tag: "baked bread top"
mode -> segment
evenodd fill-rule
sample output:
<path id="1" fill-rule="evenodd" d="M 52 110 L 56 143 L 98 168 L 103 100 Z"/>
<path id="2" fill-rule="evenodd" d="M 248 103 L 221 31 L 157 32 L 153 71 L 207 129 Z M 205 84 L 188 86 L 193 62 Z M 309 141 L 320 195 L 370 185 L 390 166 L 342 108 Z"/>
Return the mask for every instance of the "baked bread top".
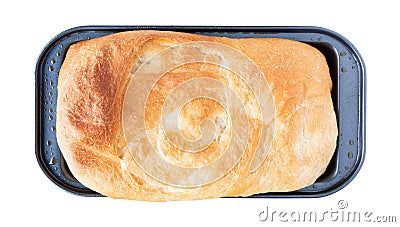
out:
<path id="1" fill-rule="evenodd" d="M 330 94 L 332 84 L 327 63 L 322 53 L 307 44 L 290 40 L 270 38 L 249 38 L 239 39 L 160 31 L 134 31 L 118 33 L 78 43 L 71 45 L 59 73 L 57 111 L 57 142 L 72 173 L 82 184 L 108 197 L 152 201 L 206 199 L 227 196 L 247 196 L 257 193 L 291 191 L 310 185 L 324 172 L 336 148 L 337 128 L 336 119 Z"/>

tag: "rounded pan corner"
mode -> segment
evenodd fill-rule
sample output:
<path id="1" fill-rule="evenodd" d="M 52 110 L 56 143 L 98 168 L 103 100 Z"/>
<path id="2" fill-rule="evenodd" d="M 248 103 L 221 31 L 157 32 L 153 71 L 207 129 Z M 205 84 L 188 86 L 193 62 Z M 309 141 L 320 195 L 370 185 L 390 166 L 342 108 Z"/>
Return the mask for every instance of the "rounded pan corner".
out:
<path id="1" fill-rule="evenodd" d="M 363 78 L 367 75 L 364 74 L 366 74 L 365 63 L 358 49 L 354 46 L 352 42 L 350 42 L 347 38 L 340 34 L 332 30 L 323 27 L 313 26 L 308 26 L 310 27 L 304 26 L 306 27 L 298 27 L 301 28 L 308 29 L 313 31 L 315 32 L 322 33 L 334 38 L 348 47 L 348 49 L 352 51 L 353 52 L 356 59 L 359 64 L 361 73 L 360 73 Z"/>
<path id="2" fill-rule="evenodd" d="M 35 152 L 37 161 L 44 174 L 56 185 L 60 188 L 69 193 L 76 195 L 88 197 L 99 197 L 103 195 L 100 195 L 100 194 L 89 189 L 83 189 L 75 187 L 71 185 L 66 184 L 59 180 L 47 167 L 44 163 L 44 161 L 40 152 Z"/>

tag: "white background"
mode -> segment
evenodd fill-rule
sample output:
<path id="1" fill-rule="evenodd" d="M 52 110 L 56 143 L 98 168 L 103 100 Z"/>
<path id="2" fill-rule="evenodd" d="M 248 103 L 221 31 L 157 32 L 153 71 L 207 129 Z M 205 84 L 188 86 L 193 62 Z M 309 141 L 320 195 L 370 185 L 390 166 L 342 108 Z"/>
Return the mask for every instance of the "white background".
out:
<path id="1" fill-rule="evenodd" d="M 398 144 L 399 139 L 399 62 L 400 50 L 398 42 L 400 14 L 394 1 L 304 1 L 277 1 L 260 3 L 248 0 L 224 2 L 215 1 L 138 1 L 121 1 L 115 0 L 103 2 L 67 1 L 4 1 L 0 4 L 1 30 L 0 41 L 1 72 L 0 81 L 1 115 L 0 200 L 0 226 L 21 226 L 25 224 L 45 226 L 97 226 L 127 226 L 158 225 L 195 226 L 208 225 L 239 226 L 266 226 L 272 223 L 258 221 L 258 213 L 267 207 L 276 210 L 324 211 L 337 208 L 337 201 L 348 200 L 348 210 L 370 211 L 382 215 L 397 215 L 397 226 L 400 221 L 398 181 L 400 152 Z M 85 198 L 67 193 L 56 186 L 41 171 L 35 159 L 34 82 L 34 71 L 37 58 L 45 44 L 57 34 L 69 28 L 83 25 L 309 25 L 325 27 L 344 35 L 357 47 L 364 59 L 367 69 L 367 155 L 363 166 L 357 177 L 344 189 L 332 195 L 316 199 L 218 199 L 202 201 L 156 203 L 118 200 L 107 198 Z M 291 223 L 295 226 L 310 225 L 302 223 Z M 273 224 L 285 224 L 275 220 Z M 337 226 L 343 223 L 328 223 Z"/>

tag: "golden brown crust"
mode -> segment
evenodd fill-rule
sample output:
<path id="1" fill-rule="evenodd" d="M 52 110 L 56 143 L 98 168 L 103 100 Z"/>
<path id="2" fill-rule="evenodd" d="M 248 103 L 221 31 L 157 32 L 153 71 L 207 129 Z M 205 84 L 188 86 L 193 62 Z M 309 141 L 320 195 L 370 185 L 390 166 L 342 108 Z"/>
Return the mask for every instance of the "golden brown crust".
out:
<path id="1" fill-rule="evenodd" d="M 153 201 L 202 199 L 226 196 L 246 196 L 257 193 L 275 191 L 292 191 L 312 184 L 325 170 L 336 147 L 337 128 L 336 119 L 330 94 L 332 84 L 325 58 L 317 49 L 303 43 L 282 39 L 233 39 L 172 32 L 148 31 L 135 31 L 119 33 L 73 44 L 69 49 L 59 74 L 57 113 L 57 141 L 72 173 L 84 185 L 109 197 Z M 123 135 L 122 114 L 125 93 L 130 80 L 131 70 L 168 47 L 187 42 L 204 41 L 220 43 L 237 49 L 253 61 L 265 76 L 272 93 L 276 112 L 274 137 L 270 151 L 256 172 L 249 172 L 249 164 L 254 154 L 254 148 L 248 148 L 239 162 L 231 171 L 215 182 L 194 188 L 175 187 L 161 182 L 147 175 L 133 159 L 132 154 L 127 151 L 127 145 Z M 162 98 L 185 78 L 185 74 L 191 75 L 195 72 L 203 73 L 205 77 L 222 79 L 223 71 L 200 64 L 189 64 L 170 71 L 165 76 L 165 81 L 160 80 L 149 99 L 149 114 L 146 118 L 151 136 L 161 144 L 164 157 L 170 158 L 172 163 L 187 158 L 184 154 L 175 153 L 163 139 L 157 139 L 156 121 L 159 117 L 157 110 L 163 103 L 156 103 L 158 96 Z M 194 126 L 207 116 L 225 116 L 221 108 L 212 102 L 194 103 L 185 107 L 183 125 Z M 214 150 L 224 145 L 224 136 L 228 136 L 230 132 L 226 131 L 220 134 L 223 139 L 209 147 L 211 156 L 203 164 L 210 162 L 220 156 L 221 150 Z M 254 140 L 258 140 L 260 123 L 257 118 L 251 118 L 249 131 Z M 188 135 L 196 137 L 199 132 L 188 127 L 182 131 Z M 235 87 L 239 86 L 234 75 L 230 75 Z M 194 109 L 203 109 L 200 115 L 194 115 Z M 205 152 L 200 160 L 205 160 Z M 251 99 L 248 93 L 245 98 Z"/>

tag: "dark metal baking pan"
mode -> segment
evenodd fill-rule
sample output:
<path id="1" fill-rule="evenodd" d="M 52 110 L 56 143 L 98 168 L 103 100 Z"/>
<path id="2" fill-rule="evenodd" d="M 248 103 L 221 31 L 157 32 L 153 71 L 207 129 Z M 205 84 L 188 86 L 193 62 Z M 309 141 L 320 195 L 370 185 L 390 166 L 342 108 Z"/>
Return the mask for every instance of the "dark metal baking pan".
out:
<path id="1" fill-rule="evenodd" d="M 277 193 L 264 193 L 251 196 L 256 198 L 311 197 L 319 197 L 328 195 L 338 191 L 347 185 L 358 173 L 362 165 L 365 154 L 365 66 L 359 53 L 353 45 L 341 35 L 327 29 L 316 27 L 249 27 L 215 26 L 84 26 L 70 29 L 61 33 L 51 40 L 43 50 L 38 59 L 35 72 L 36 100 L 35 120 L 36 124 L 36 156 L 40 167 L 50 180 L 66 191 L 83 196 L 101 196 L 96 192 L 88 189 L 75 179 L 69 170 L 57 144 L 56 135 L 57 92 L 58 74 L 67 50 L 70 45 L 79 41 L 91 39 L 119 32 L 135 30 L 166 30 L 214 36 L 222 36 L 234 38 L 257 37 L 268 37 L 292 39 L 310 44 L 320 50 L 326 57 L 333 83 L 332 98 L 337 118 L 339 133 L 337 141 L 337 147 L 330 163 L 324 174 L 312 185 L 296 191 Z"/>

